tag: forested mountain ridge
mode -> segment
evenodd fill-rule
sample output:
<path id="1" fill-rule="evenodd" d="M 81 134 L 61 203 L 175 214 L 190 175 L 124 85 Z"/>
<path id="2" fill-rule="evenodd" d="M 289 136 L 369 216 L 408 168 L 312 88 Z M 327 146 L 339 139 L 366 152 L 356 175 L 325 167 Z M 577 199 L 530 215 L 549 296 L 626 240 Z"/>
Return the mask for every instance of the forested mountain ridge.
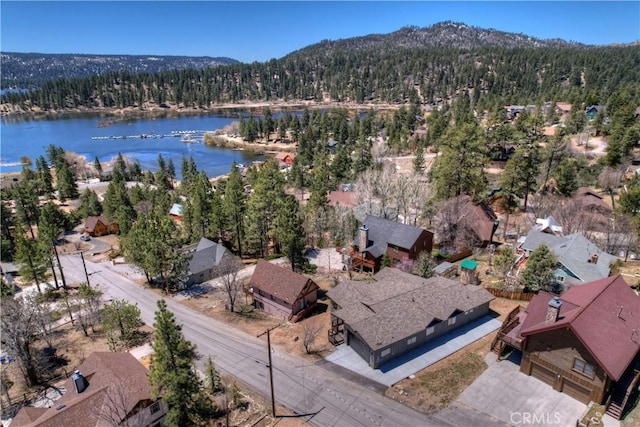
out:
<path id="1" fill-rule="evenodd" d="M 68 79 L 124 70 L 132 72 L 144 72 L 155 73 L 166 70 L 191 68 L 200 69 L 207 67 L 237 63 L 234 59 L 223 57 L 198 57 L 176 56 L 140 55 L 102 55 L 80 54 L 54 54 L 1 52 L 0 59 L 2 68 L 1 81 L 1 88 L 29 88 L 40 85 L 45 81 L 62 78 Z"/>
<path id="2" fill-rule="evenodd" d="M 640 46 L 588 46 L 555 40 L 544 41 L 517 34 L 473 28 L 462 24 L 442 23 L 426 29 L 408 27 L 388 35 L 374 35 L 333 42 L 324 41 L 280 58 L 261 63 L 244 64 L 238 63 L 214 68 L 172 70 L 155 73 L 126 70 L 78 79 L 47 81 L 39 91 L 6 95 L 3 99 L 3 112 L 130 107 L 144 109 L 154 105 L 206 109 L 222 103 L 245 101 L 261 101 L 274 102 L 303 100 L 357 104 L 384 103 L 394 104 L 415 103 L 427 104 L 439 99 L 449 99 L 468 92 L 475 110 L 494 110 L 508 104 L 528 104 L 560 99 L 573 104 L 604 104 L 615 91 L 624 90 L 635 103 L 640 102 Z"/>
<path id="3" fill-rule="evenodd" d="M 420 48 L 442 48 L 475 49 L 483 47 L 519 48 L 534 47 L 538 48 L 547 47 L 586 47 L 586 45 L 574 42 L 569 42 L 559 39 L 540 39 L 521 34 L 511 33 L 490 29 L 485 29 L 454 22 L 448 21 L 439 23 L 429 27 L 408 26 L 389 34 L 374 34 L 346 39 L 334 40 L 324 40 L 319 43 L 308 46 L 292 53 L 289 55 L 305 55 L 316 53 L 320 51 L 330 51 L 334 49 L 347 49 L 384 51 L 389 49 Z"/>

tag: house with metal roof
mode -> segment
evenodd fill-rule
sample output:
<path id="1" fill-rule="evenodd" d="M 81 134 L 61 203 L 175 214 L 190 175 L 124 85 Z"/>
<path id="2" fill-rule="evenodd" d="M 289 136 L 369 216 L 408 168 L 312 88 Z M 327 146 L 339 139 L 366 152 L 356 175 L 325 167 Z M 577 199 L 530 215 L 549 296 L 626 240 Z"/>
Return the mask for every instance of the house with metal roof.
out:
<path id="1" fill-rule="evenodd" d="M 345 342 L 374 369 L 440 336 L 464 325 L 489 313 L 489 304 L 495 297 L 482 287 L 464 285 L 460 282 L 441 277 L 434 277 L 426 279 L 392 268 L 384 268 L 374 276 L 375 282 L 357 281 L 346 281 L 328 291 L 327 295 L 331 301 L 332 327 L 330 331 L 331 342 Z"/>
<path id="2" fill-rule="evenodd" d="M 11 427 L 98 427 L 110 425 L 133 425 L 143 427 L 162 425 L 166 411 L 164 403 L 154 398 L 147 376 L 149 371 L 130 353 L 104 352 L 95 352 L 90 354 L 60 389 L 66 391 L 50 408 L 24 406 L 11 422 Z"/>
<path id="3" fill-rule="evenodd" d="M 493 351 L 500 355 L 506 346 L 522 351 L 521 372 L 533 376 L 550 385 L 556 390 L 567 394 L 585 403 L 593 401 L 599 404 L 607 402 L 607 413 L 619 419 L 633 391 L 640 380 L 639 360 L 640 340 L 640 299 L 620 275 L 597 280 L 570 289 L 559 297 L 545 292 L 538 293 L 530 302 L 526 309 L 518 308 L 507 317 L 492 346 Z"/>
<path id="4" fill-rule="evenodd" d="M 425 251 L 431 252 L 433 239 L 433 233 L 419 227 L 403 224 L 368 214 L 354 239 L 349 253 L 351 257 L 351 264 L 354 269 L 364 269 L 375 271 L 379 270 L 383 255 L 387 255 L 391 266 L 395 266 L 406 260 L 414 260 L 418 258 L 419 254 Z"/>

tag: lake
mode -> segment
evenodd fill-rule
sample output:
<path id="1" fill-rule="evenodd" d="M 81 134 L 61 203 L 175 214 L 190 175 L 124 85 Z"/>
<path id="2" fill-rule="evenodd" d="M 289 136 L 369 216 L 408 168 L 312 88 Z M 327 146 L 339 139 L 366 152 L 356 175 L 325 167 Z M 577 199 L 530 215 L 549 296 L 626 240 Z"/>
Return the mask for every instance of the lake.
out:
<path id="1" fill-rule="evenodd" d="M 132 160 L 138 160 L 143 170 L 157 170 L 157 156 L 161 153 L 165 160 L 173 159 L 179 179 L 181 161 L 183 157 L 193 156 L 199 170 L 203 170 L 211 177 L 229 173 L 232 162 L 247 164 L 264 158 L 253 153 L 222 148 L 210 147 L 203 144 L 202 136 L 205 131 L 212 131 L 223 128 L 234 121 L 238 121 L 238 115 L 232 117 L 219 114 L 138 119 L 114 122 L 107 126 L 102 125 L 104 121 L 117 119 L 96 116 L 24 121 L 11 117 L 3 117 L 0 126 L 0 172 L 21 171 L 20 158 L 27 155 L 34 163 L 40 154 L 46 156 L 46 148 L 51 144 L 61 147 L 65 150 L 85 156 L 89 163 L 97 156 L 102 162 L 110 161 L 120 153 Z M 187 139 L 191 142 L 181 142 Z"/>

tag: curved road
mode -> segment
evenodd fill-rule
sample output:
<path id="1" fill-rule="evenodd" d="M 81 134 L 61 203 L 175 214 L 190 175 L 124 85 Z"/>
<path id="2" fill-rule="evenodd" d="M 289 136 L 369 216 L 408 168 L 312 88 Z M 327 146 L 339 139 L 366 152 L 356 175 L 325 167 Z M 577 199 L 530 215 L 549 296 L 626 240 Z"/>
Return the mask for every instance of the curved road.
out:
<path id="1" fill-rule="evenodd" d="M 324 363 L 307 365 L 303 359 L 272 349 L 275 393 L 277 403 L 297 414 L 309 414 L 303 418 L 311 424 L 321 426 L 369 427 L 374 426 L 431 426 L 496 425 L 484 415 L 461 408 L 442 415 L 425 415 L 382 395 L 380 388 L 348 373 L 343 373 L 332 364 Z M 165 303 L 182 325 L 185 338 L 195 344 L 199 353 L 206 357 L 211 355 L 220 370 L 238 379 L 266 396 L 270 396 L 266 342 L 199 313 L 169 298 Z M 115 271 L 110 263 L 96 263 L 85 261 L 92 286 L 99 285 L 105 299 L 124 299 L 137 305 L 146 324 L 152 325 L 157 301 L 160 297 L 156 293 L 144 288 Z M 63 256 L 61 260 L 68 283 L 86 281 L 79 256 Z"/>

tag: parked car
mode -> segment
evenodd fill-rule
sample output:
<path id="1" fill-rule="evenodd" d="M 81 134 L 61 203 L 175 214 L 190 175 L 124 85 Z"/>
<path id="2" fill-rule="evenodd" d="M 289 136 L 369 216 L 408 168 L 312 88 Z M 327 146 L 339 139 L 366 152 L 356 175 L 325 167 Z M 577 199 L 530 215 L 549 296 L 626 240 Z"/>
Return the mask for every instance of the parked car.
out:
<path id="1" fill-rule="evenodd" d="M 80 239 L 83 241 L 90 241 L 91 239 L 91 237 L 85 234 L 84 234 L 80 236 Z"/>
<path id="2" fill-rule="evenodd" d="M 0 364 L 7 364 L 12 362 L 15 360 L 14 357 L 10 356 L 5 353 L 4 353 L 0 355 Z"/>

